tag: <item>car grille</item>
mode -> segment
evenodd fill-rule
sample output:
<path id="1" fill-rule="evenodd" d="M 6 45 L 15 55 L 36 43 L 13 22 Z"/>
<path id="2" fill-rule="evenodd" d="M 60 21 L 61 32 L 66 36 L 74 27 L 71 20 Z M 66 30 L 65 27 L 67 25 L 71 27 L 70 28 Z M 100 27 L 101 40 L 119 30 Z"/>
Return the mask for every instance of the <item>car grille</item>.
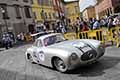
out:
<path id="1" fill-rule="evenodd" d="M 97 56 L 97 52 L 95 50 L 91 50 L 86 52 L 81 56 L 81 60 L 84 61 L 90 60 L 96 57 Z"/>

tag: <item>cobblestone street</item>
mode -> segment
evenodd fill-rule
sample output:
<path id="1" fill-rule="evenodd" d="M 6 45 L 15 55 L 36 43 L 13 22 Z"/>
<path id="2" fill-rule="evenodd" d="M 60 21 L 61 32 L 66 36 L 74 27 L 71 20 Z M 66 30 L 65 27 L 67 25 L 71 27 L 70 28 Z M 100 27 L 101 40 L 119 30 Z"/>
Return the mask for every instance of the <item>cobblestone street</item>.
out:
<path id="1" fill-rule="evenodd" d="M 26 48 L 27 48 L 31 45 L 28 44 L 27 45 L 11 48 L 12 49 L 1 51 L 0 54 L 0 80 L 119 80 L 120 76 L 119 77 L 120 73 L 120 49 L 119 49 L 115 47 L 110 47 L 106 49 L 106 53 L 105 53 L 104 57 L 101 58 L 97 63 L 87 66 L 78 68 L 78 69 L 73 70 L 66 73 L 61 73 L 53 69 L 40 65 L 36 64 L 32 64 L 25 59 L 25 55 L 24 55 Z"/>

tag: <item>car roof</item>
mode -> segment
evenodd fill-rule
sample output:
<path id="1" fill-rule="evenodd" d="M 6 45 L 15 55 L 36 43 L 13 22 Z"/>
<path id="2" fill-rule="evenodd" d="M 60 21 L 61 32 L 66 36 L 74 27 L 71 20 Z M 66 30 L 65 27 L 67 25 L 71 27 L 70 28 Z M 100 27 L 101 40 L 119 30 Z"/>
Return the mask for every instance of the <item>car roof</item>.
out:
<path id="1" fill-rule="evenodd" d="M 48 30 L 50 31 L 44 31 L 32 34 L 31 33 L 32 38 L 34 36 L 40 35 L 44 35 L 48 34 L 53 33 L 53 30 Z"/>
<path id="2" fill-rule="evenodd" d="M 50 33 L 52 34 L 47 34 L 39 37 L 38 39 L 37 37 L 37 40 L 41 39 L 42 40 L 47 37 L 48 37 L 52 36 L 57 35 L 62 33 Z"/>
<path id="3" fill-rule="evenodd" d="M 33 36 L 31 37 L 36 36 L 39 34 L 44 34 L 46 32 L 40 32 L 36 33 L 30 35 Z"/>

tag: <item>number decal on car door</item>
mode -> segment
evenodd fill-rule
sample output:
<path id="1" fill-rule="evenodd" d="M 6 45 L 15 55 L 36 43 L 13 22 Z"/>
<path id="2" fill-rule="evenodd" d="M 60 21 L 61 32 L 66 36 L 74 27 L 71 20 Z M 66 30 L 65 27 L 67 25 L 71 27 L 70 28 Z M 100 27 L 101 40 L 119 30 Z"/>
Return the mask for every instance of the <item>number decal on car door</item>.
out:
<path id="1" fill-rule="evenodd" d="M 39 59 L 42 61 L 46 60 L 45 59 L 45 56 L 43 51 L 40 51 L 38 55 L 39 55 Z"/>

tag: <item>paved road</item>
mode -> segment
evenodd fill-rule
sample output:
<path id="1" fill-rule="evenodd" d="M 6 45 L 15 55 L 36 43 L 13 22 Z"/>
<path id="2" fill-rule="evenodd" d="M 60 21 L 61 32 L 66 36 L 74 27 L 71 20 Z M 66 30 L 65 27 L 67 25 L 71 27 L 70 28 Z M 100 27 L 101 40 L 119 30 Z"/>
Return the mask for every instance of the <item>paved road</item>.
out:
<path id="1" fill-rule="evenodd" d="M 120 78 L 120 49 L 114 47 L 110 47 L 106 49 L 106 53 L 104 57 L 100 59 L 100 61 L 99 62 L 89 66 L 83 67 L 79 67 L 81 68 L 71 71 L 70 71 L 67 73 L 61 73 L 50 68 L 35 64 L 32 64 L 27 61 L 26 60 L 24 54 L 25 50 L 31 45 L 26 44 L 28 45 L 18 47 L 3 51 L 0 52 L 0 80 L 119 80 Z"/>

